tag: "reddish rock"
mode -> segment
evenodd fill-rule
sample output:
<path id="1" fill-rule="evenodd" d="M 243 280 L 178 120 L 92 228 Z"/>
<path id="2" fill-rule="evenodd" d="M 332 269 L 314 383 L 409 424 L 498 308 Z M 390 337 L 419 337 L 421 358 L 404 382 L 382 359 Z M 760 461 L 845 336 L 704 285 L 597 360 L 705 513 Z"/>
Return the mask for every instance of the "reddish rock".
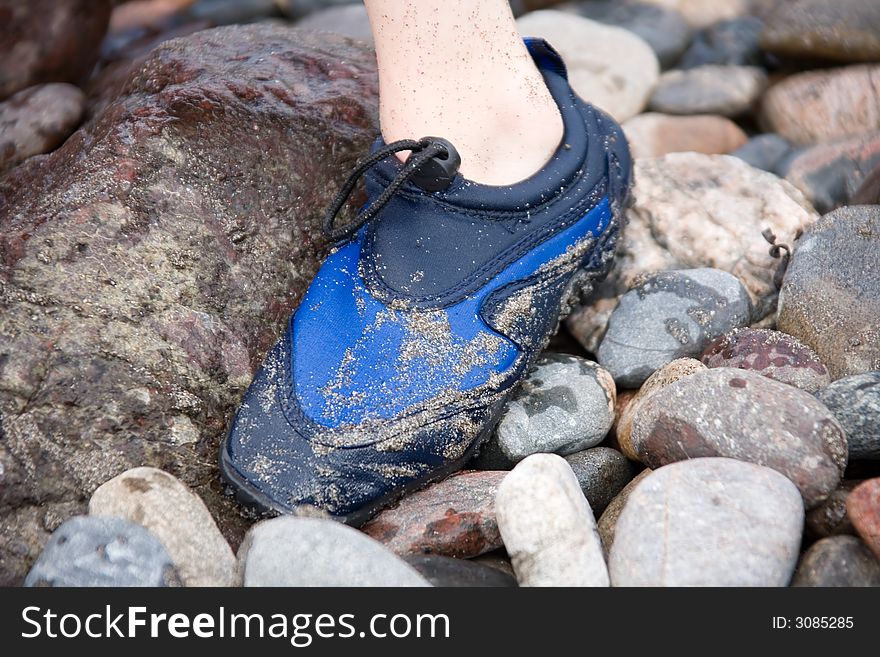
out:
<path id="1" fill-rule="evenodd" d="M 838 486 L 847 463 L 847 444 L 843 430 L 832 413 L 809 393 L 746 370 L 730 368 L 715 368 L 693 374 L 659 389 L 638 406 L 632 425 L 632 445 L 640 460 L 653 469 L 685 459 L 719 456 L 750 462 L 775 469 L 790 479 L 799 488 L 807 509 L 817 506 Z"/>
<path id="2" fill-rule="evenodd" d="M 812 350 L 792 336 L 774 330 L 762 329 L 740 328 L 722 336 L 709 346 L 701 357 L 702 362 L 710 368 L 725 367 L 751 370 L 769 378 L 798 387 L 809 392 L 814 392 L 830 383 L 830 377 L 827 369 Z"/>
<path id="3" fill-rule="evenodd" d="M 86 96 L 76 87 L 65 83 L 55 83 L 27 88 L 0 104 L 0 175 L 31 156 L 51 151 L 63 142 L 78 125 L 83 114 Z"/>
<path id="4" fill-rule="evenodd" d="M 854 489 L 847 500 L 847 511 L 854 527 L 859 535 L 880 560 L 880 478 L 875 478 L 864 482 Z"/>
<path id="5" fill-rule="evenodd" d="M 149 465 L 168 471 L 200 494 L 228 540 L 235 546 L 248 525 L 233 500 L 223 496 L 216 468 L 219 439 L 264 352 L 274 343 L 329 246 L 320 231 L 322 214 L 357 158 L 366 152 L 377 133 L 377 85 L 373 53 L 347 40 L 274 26 L 244 26 L 209 30 L 160 45 L 126 81 L 119 96 L 52 154 L 31 158 L 0 180 L 0 355 L 0 584 L 17 584 L 38 552 L 43 533 L 32 526 L 31 508 L 65 517 L 81 512 L 89 495 L 102 483 L 132 466 Z"/>
<path id="6" fill-rule="evenodd" d="M 687 116 L 676 116 L 647 111 L 626 121 L 623 127 L 634 157 L 654 157 L 673 152 L 728 153 L 737 149 L 744 145 L 748 139 L 744 131 L 730 119 L 720 116 L 707 114 Z"/>
<path id="7" fill-rule="evenodd" d="M 819 141 L 828 141 L 880 129 L 880 65 L 858 65 L 839 69 L 810 71 L 790 76 L 769 89 L 764 96 L 761 110 L 763 122 L 774 132 L 779 133 L 794 144 L 808 144 Z"/>
<path id="8" fill-rule="evenodd" d="M 51 82 L 81 82 L 91 71 L 98 57 L 102 39 L 106 31 L 114 0 L 29 0 L 25 2 L 5 2 L 0 5 L 0 101 L 17 91 L 36 84 Z"/>
<path id="9" fill-rule="evenodd" d="M 384 510 L 362 528 L 364 532 L 398 554 L 434 554 L 463 558 L 473 557 L 499 548 L 502 544 L 495 517 L 494 504 L 495 492 L 507 471 L 464 471 L 406 497 L 395 507 Z"/>

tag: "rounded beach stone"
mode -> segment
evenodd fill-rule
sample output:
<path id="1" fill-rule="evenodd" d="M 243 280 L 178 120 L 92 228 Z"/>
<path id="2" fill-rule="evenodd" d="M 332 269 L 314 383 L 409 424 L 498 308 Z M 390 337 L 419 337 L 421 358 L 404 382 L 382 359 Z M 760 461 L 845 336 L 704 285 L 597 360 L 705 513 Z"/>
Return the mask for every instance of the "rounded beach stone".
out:
<path id="1" fill-rule="evenodd" d="M 814 392 L 830 383 L 830 376 L 827 369 L 812 350 L 792 336 L 775 330 L 765 329 L 738 328 L 720 337 L 707 347 L 700 360 L 709 368 L 726 367 L 750 370 L 772 379 L 795 386 L 808 392 Z"/>
<path id="2" fill-rule="evenodd" d="M 676 69 L 662 73 L 648 103 L 651 110 L 669 114 L 715 114 L 731 117 L 739 116 L 750 109 L 767 85 L 767 76 L 763 69 L 755 67 L 713 64 L 708 64 L 684 70 Z"/>
<path id="3" fill-rule="evenodd" d="M 773 3 L 764 16 L 765 25 L 761 38 L 761 46 L 766 50 L 776 54 L 794 58 L 825 59 L 837 61 L 880 61 L 880 4 L 873 0 L 798 0 Z"/>
<path id="4" fill-rule="evenodd" d="M 361 528 L 364 533 L 378 541 L 397 554 L 433 554 L 464 558 L 473 557 L 501 547 L 501 540 L 495 517 L 494 500 L 497 487 L 507 473 L 494 471 L 463 471 L 404 497 L 398 504 L 381 512 Z"/>
<path id="5" fill-rule="evenodd" d="M 754 16 L 743 16 L 716 23 L 697 33 L 692 43 L 677 64 L 678 68 L 686 69 L 707 64 L 718 64 L 747 66 L 763 64 L 764 58 L 759 46 L 759 41 L 763 23 L 760 19 Z"/>
<path id="6" fill-rule="evenodd" d="M 858 65 L 837 69 L 809 71 L 795 74 L 772 86 L 763 96 L 761 111 L 762 120 L 772 132 L 778 133 L 793 143 L 802 145 L 856 135 L 880 129 L 880 65 Z"/>
<path id="7" fill-rule="evenodd" d="M 430 585 L 426 579 L 402 559 L 371 538 L 357 530 L 330 519 L 284 516 L 256 523 L 246 535 L 238 553 L 238 572 L 244 587 L 422 587 Z"/>
<path id="8" fill-rule="evenodd" d="M 640 0 L 641 2 L 660 6 L 675 10 L 681 14 L 689 24 L 696 28 L 704 28 L 720 21 L 737 17 L 747 13 L 750 7 L 750 0 L 713 0 L 709 3 L 705 0 Z"/>
<path id="9" fill-rule="evenodd" d="M 807 508 L 817 506 L 838 486 L 847 462 L 846 438 L 841 427 L 830 411 L 811 394 L 747 370 L 728 368 L 713 368 L 681 379 L 654 393 L 638 407 L 632 426 L 632 446 L 642 462 L 653 468 L 685 459 L 715 456 L 729 457 L 773 468 L 788 477 L 800 490 Z"/>
<path id="10" fill-rule="evenodd" d="M 609 373 L 595 363 L 573 355 L 544 352 L 507 405 L 491 439 L 483 448 L 476 462 L 480 468 L 508 469 L 532 453 L 546 453 L 571 454 L 599 444 L 608 433 L 613 423 L 616 392 L 614 381 Z"/>
<path id="11" fill-rule="evenodd" d="M 523 460 L 503 480 L 496 495 L 496 513 L 502 538 L 521 586 L 556 586 L 601 587 L 609 585 L 608 574 L 594 516 L 569 465 L 560 456 L 549 454 L 535 454 Z"/>
<path id="12" fill-rule="evenodd" d="M 700 355 L 708 343 L 729 330 L 748 324 L 751 317 L 751 306 L 748 294 L 742 284 L 732 275 L 720 270 L 705 268 L 662 272 L 646 276 L 624 295 L 609 319 L 608 328 L 598 351 L 598 360 L 613 376 L 618 385 L 625 387 L 638 387 L 655 371 L 676 358 Z"/>
<path id="13" fill-rule="evenodd" d="M 825 216 L 805 232 L 797 241 L 780 290 L 777 328 L 796 337 L 815 351 L 835 380 L 850 375 L 880 370 L 880 277 L 867 273 L 880 271 L 880 206 L 853 206 L 841 208 Z"/>
<path id="14" fill-rule="evenodd" d="M 792 145 L 785 139 L 776 133 L 765 133 L 753 137 L 740 147 L 733 151 L 732 155 L 741 159 L 751 166 L 769 172 L 777 173 L 782 162 L 792 150 Z"/>
<path id="15" fill-rule="evenodd" d="M 235 579 L 235 557 L 202 500 L 172 475 L 152 467 L 137 467 L 129 470 L 106 482 L 93 493 L 89 503 L 89 515 L 97 517 L 120 517 L 141 525 L 156 535 L 170 554 L 185 586 L 232 586 Z"/>
<path id="16" fill-rule="evenodd" d="M 659 76 L 659 63 L 651 47 L 637 35 L 625 29 L 603 24 L 578 16 L 554 10 L 541 10 L 525 14 L 516 21 L 521 35 L 546 38 L 565 60 L 571 85 L 577 94 L 611 115 L 620 122 L 637 114 L 645 107 L 650 93 Z M 619 53 L 626 53 L 626 57 L 621 57 Z M 588 49 L 583 44 L 591 44 Z"/>
<path id="17" fill-rule="evenodd" d="M 846 433 L 850 459 L 880 459 L 880 370 L 841 378 L 815 394 L 834 414 Z"/>
<path id="18" fill-rule="evenodd" d="M 614 541 L 615 530 L 617 521 L 632 491 L 636 486 L 653 471 L 649 468 L 645 468 L 629 482 L 611 502 L 602 514 L 597 524 L 599 534 L 602 541 L 604 551 L 607 556 Z"/>
<path id="19" fill-rule="evenodd" d="M 880 560 L 880 477 L 863 482 L 852 491 L 847 500 L 847 513 L 858 534 Z"/>
<path id="20" fill-rule="evenodd" d="M 673 152 L 726 153 L 737 150 L 746 143 L 747 139 L 745 132 L 731 120 L 722 116 L 708 115 L 676 116 L 652 112 L 647 112 L 627 120 L 622 126 L 630 146 L 633 157 L 638 158 L 661 156 Z"/>
<path id="21" fill-rule="evenodd" d="M 880 563 L 868 547 L 858 537 L 842 535 L 825 538 L 812 545 L 802 558 L 792 583 L 793 587 L 880 587 Z"/>
<path id="22" fill-rule="evenodd" d="M 633 464 L 617 450 L 607 447 L 595 447 L 564 457 L 576 477 L 583 493 L 587 500 L 595 516 L 598 516 L 633 477 L 634 473 Z"/>
<path id="23" fill-rule="evenodd" d="M 81 90 L 70 84 L 57 83 L 26 88 L 0 104 L 0 174 L 32 156 L 48 152 L 60 145 L 78 126 L 85 109 L 85 95 Z"/>
<path id="24" fill-rule="evenodd" d="M 24 581 L 25 587 L 154 587 L 179 586 L 179 579 L 170 557 L 159 539 L 140 525 L 118 518 L 99 518 L 80 516 L 66 521 L 54 532 Z"/>
<path id="25" fill-rule="evenodd" d="M 657 391 L 670 384 L 683 378 L 707 369 L 705 365 L 698 360 L 690 358 L 681 358 L 672 361 L 653 373 L 636 392 L 635 396 L 617 419 L 616 432 L 617 441 L 623 453 L 630 459 L 639 461 L 639 457 L 633 446 L 631 436 L 633 419 L 641 403 Z"/>
<path id="26" fill-rule="evenodd" d="M 809 535 L 814 538 L 822 538 L 834 535 L 856 533 L 847 513 L 846 502 L 852 490 L 860 484 L 862 480 L 844 480 L 838 488 L 834 491 L 819 505 L 809 511 L 806 516 L 806 529 Z"/>
<path id="27" fill-rule="evenodd" d="M 795 486 L 785 477 L 770 468 L 725 458 L 701 458 L 679 462 L 656 470 L 639 483 L 631 493 L 617 522 L 609 563 L 613 586 L 787 586 L 797 562 L 804 516 L 801 499 Z"/>

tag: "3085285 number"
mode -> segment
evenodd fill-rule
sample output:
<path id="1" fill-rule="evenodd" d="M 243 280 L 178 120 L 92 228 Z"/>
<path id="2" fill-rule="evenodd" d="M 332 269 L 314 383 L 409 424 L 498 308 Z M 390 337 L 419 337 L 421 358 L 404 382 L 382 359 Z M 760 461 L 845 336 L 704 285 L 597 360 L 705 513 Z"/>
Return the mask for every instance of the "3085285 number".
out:
<path id="1" fill-rule="evenodd" d="M 854 622 L 853 617 L 849 616 L 845 617 L 808 616 L 806 617 L 794 617 L 794 627 L 797 629 L 850 629 L 854 627 Z"/>

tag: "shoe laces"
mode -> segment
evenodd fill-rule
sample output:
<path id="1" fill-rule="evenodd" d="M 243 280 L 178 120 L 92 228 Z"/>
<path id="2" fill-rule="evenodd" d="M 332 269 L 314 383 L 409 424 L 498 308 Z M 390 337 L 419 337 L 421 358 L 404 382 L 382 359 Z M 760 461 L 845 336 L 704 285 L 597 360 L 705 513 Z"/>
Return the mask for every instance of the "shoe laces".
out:
<path id="1" fill-rule="evenodd" d="M 350 236 L 378 214 L 391 198 L 407 181 L 411 181 L 430 192 L 446 189 L 452 182 L 460 166 L 460 156 L 452 144 L 444 139 L 433 137 L 425 137 L 418 140 L 405 139 L 393 142 L 378 149 L 360 161 L 351 173 L 327 210 L 323 219 L 323 232 L 332 240 L 337 241 Z M 411 152 L 399 172 L 378 197 L 358 214 L 352 222 L 340 227 L 335 226 L 335 220 L 363 174 L 370 168 L 390 155 L 407 150 Z"/>

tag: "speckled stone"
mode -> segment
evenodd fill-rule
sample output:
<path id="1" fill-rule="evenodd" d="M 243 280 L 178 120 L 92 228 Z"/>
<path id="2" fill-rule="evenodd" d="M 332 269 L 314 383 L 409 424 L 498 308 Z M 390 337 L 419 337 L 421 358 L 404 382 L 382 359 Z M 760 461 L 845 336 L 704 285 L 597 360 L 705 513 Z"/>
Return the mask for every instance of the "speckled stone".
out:
<path id="1" fill-rule="evenodd" d="M 793 147 L 786 139 L 775 133 L 765 133 L 753 137 L 740 147 L 733 151 L 732 155 L 741 159 L 751 166 L 766 171 L 776 173 L 780 170 L 780 165 L 791 152 Z"/>
<path id="2" fill-rule="evenodd" d="M 618 520 L 609 559 L 611 578 L 614 586 L 787 586 L 797 561 L 804 515 L 801 499 L 795 486 L 786 478 L 772 469 L 727 458 L 698 458 L 677 463 L 655 470 L 632 491 Z"/>
<path id="3" fill-rule="evenodd" d="M 793 587 L 880 587 L 880 562 L 859 538 L 852 536 L 833 536 L 819 541 L 812 545 L 802 558 L 792 583 Z"/>
<path id="4" fill-rule="evenodd" d="M 794 2 L 775 2 L 765 16 L 766 23 L 761 38 L 761 45 L 765 50 L 788 57 L 797 58 L 826 59 L 836 61 L 880 61 L 880 4 L 873 0 L 798 0 Z"/>
<path id="5" fill-rule="evenodd" d="M 636 34 L 647 42 L 654 51 L 662 67 L 667 68 L 674 65 L 691 40 L 691 29 L 681 15 L 677 11 L 660 6 L 637 2 L 622 3 L 617 0 L 592 0 L 587 2 L 570 2 L 558 8 L 568 11 L 572 11 L 592 20 L 626 29 Z"/>
<path id="6" fill-rule="evenodd" d="M 495 493 L 506 472 L 486 471 L 463 471 L 404 497 L 398 504 L 381 512 L 360 529 L 397 554 L 433 554 L 464 558 L 473 557 L 500 548 L 501 540 L 495 517 L 494 504 Z"/>
<path id="7" fill-rule="evenodd" d="M 776 312 L 777 287 L 773 282 L 781 261 L 770 256 L 762 231 L 770 228 L 781 243 L 791 244 L 796 234 L 818 219 L 818 215 L 799 190 L 771 173 L 759 170 L 732 156 L 695 153 L 671 153 L 662 157 L 637 159 L 635 163 L 634 204 L 627 213 L 628 223 L 610 274 L 583 306 L 574 310 L 565 322 L 569 331 L 589 351 L 595 354 L 619 298 L 644 276 L 658 271 L 708 267 L 724 270 L 736 276 L 746 287 L 754 305 L 753 323 Z"/>
<path id="8" fill-rule="evenodd" d="M 852 490 L 861 483 L 861 480 L 844 480 L 839 487 L 832 492 L 822 503 L 809 511 L 806 516 L 806 531 L 811 538 L 822 538 L 842 534 L 856 534 L 855 530 L 847 514 L 846 502 Z"/>
<path id="9" fill-rule="evenodd" d="M 679 69 L 686 69 L 709 64 L 752 66 L 762 65 L 764 58 L 759 46 L 760 34 L 764 23 L 756 16 L 742 16 L 716 23 L 700 31 L 695 35 L 692 43 L 676 65 Z"/>
<path id="10" fill-rule="evenodd" d="M 652 374 L 639 389 L 625 410 L 617 417 L 616 432 L 617 442 L 624 455 L 633 460 L 639 460 L 638 455 L 632 444 L 632 423 L 639 406 L 654 393 L 666 386 L 685 377 L 707 369 L 699 360 L 688 358 L 680 358 L 670 362 Z"/>
<path id="11" fill-rule="evenodd" d="M 812 350 L 792 336 L 775 330 L 763 329 L 740 328 L 723 335 L 708 346 L 700 359 L 708 367 L 729 367 L 754 371 L 764 376 L 799 388 L 810 392 L 814 392 L 830 383 L 830 376 L 827 369 Z"/>
<path id="12" fill-rule="evenodd" d="M 638 407 L 632 426 L 632 444 L 641 461 L 653 468 L 685 459 L 714 456 L 735 458 L 775 469 L 793 481 L 801 492 L 807 509 L 818 505 L 838 486 L 847 462 L 846 438 L 841 427 L 829 410 L 809 393 L 746 370 L 730 368 L 715 368 L 694 374 L 668 385 L 654 393 Z"/>
<path id="13" fill-rule="evenodd" d="M 860 186 L 874 168 L 880 165 L 880 130 L 853 137 L 803 148 L 792 152 L 778 164 L 778 172 L 804 193 L 818 211 L 827 212 L 843 205 L 857 205 L 850 200 L 855 196 Z"/>
<path id="14" fill-rule="evenodd" d="M 767 77 L 762 68 L 714 64 L 707 64 L 685 70 L 676 69 L 662 73 L 648 103 L 651 110 L 671 114 L 715 114 L 732 117 L 738 116 L 750 110 L 767 85 Z"/>
<path id="15" fill-rule="evenodd" d="M 257 523 L 247 533 L 238 553 L 238 576 L 245 587 L 423 587 L 431 585 L 417 570 L 376 541 L 357 530 L 332 520 L 283 516 Z"/>
<path id="16" fill-rule="evenodd" d="M 99 517 L 119 517 L 135 522 L 155 534 L 170 554 L 185 586 L 230 586 L 234 584 L 235 557 L 203 501 L 172 475 L 152 467 L 140 467 L 131 469 L 106 482 L 93 493 L 89 503 L 89 515 Z"/>
<path id="17" fill-rule="evenodd" d="M 470 560 L 447 557 L 436 555 L 410 555 L 405 557 L 405 561 L 414 568 L 435 587 L 518 587 L 517 581 L 514 576 L 507 574 L 496 568 Z"/>
<path id="18" fill-rule="evenodd" d="M 170 557 L 159 539 L 140 525 L 118 518 L 98 518 L 79 516 L 66 521 L 55 531 L 24 581 L 25 587 L 154 587 L 179 586 L 179 579 Z"/>
<path id="19" fill-rule="evenodd" d="M 778 133 L 793 143 L 802 145 L 860 135 L 867 132 L 880 130 L 880 65 L 857 65 L 838 69 L 809 71 L 792 75 L 771 87 L 763 96 L 761 110 L 762 121 L 769 131 Z"/>
<path id="20" fill-rule="evenodd" d="M 621 298 L 620 304 L 611 315 L 606 333 L 597 353 L 600 364 L 608 370 L 619 386 L 632 387 L 640 385 L 655 371 L 676 358 L 700 355 L 708 343 L 729 330 L 748 324 L 751 317 L 751 307 L 748 293 L 736 278 L 723 271 L 711 269 L 693 269 L 663 272 L 647 276 Z"/>
<path id="21" fill-rule="evenodd" d="M 615 449 L 607 447 L 595 447 L 565 457 L 566 461 L 572 469 L 585 496 L 597 518 L 612 500 L 634 476 L 634 466 L 625 456 Z"/>
<path id="22" fill-rule="evenodd" d="M 854 206 L 841 208 L 825 216 L 807 231 L 794 245 L 794 251 L 787 269 L 780 292 L 777 325 L 779 330 L 793 335 L 812 348 L 827 367 L 833 379 L 880 369 L 880 277 L 865 274 L 880 271 L 880 206 Z"/>
<path id="23" fill-rule="evenodd" d="M 676 116 L 653 112 L 646 112 L 628 120 L 622 126 L 634 158 L 655 157 L 674 152 L 725 153 L 736 150 L 746 143 L 747 137 L 744 131 L 730 119 L 721 116 L 709 115 Z"/>
<path id="24" fill-rule="evenodd" d="M 845 430 L 848 442 L 850 459 L 880 459 L 880 370 L 863 374 L 846 377 L 838 380 L 815 394 L 832 412 Z"/>
<path id="25" fill-rule="evenodd" d="M 496 514 L 503 541 L 514 567 L 520 586 L 558 586 L 603 587 L 609 585 L 608 574 L 593 514 L 570 467 L 563 458 L 552 454 L 535 454 L 522 461 L 507 476 L 499 487 L 496 497 Z"/>
<path id="26" fill-rule="evenodd" d="M 847 513 L 857 533 L 879 559 L 880 557 L 880 477 L 863 482 L 852 491 L 847 500 Z"/>
<path id="27" fill-rule="evenodd" d="M 491 439 L 482 449 L 476 463 L 478 467 L 485 469 L 509 469 L 528 455 L 536 453 L 556 453 L 564 456 L 589 448 L 602 442 L 613 424 L 616 389 L 610 374 L 595 363 L 576 356 L 546 352 L 538 360 L 508 404 Z"/>
<path id="28" fill-rule="evenodd" d="M 521 35 L 546 38 L 565 60 L 570 82 L 575 92 L 618 120 L 623 121 L 637 114 L 644 108 L 659 74 L 659 63 L 651 47 L 634 33 L 624 29 L 599 23 L 582 17 L 554 10 L 528 12 L 516 21 Z M 591 44 L 588 49 L 583 44 Z M 625 52 L 627 57 L 619 56 Z"/>
<path id="29" fill-rule="evenodd" d="M 616 526 L 617 521 L 630 495 L 636 486 L 653 471 L 649 468 L 645 468 L 629 482 L 611 502 L 602 514 L 597 523 L 598 529 L 606 556 L 608 554 L 614 541 Z"/>

